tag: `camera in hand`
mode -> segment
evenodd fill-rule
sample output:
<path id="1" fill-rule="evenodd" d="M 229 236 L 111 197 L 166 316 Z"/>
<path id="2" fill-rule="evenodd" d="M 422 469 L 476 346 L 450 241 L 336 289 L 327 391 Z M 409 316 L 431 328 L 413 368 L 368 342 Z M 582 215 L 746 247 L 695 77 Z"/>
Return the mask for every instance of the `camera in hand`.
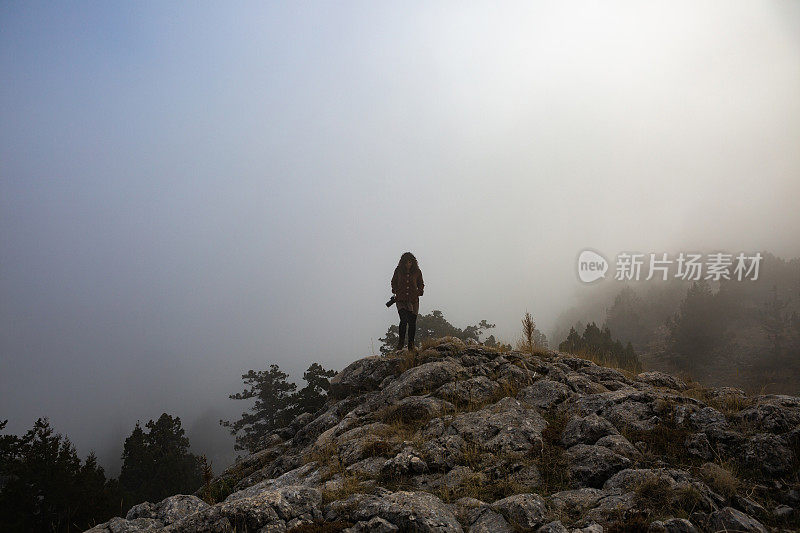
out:
<path id="1" fill-rule="evenodd" d="M 389 301 L 385 304 L 388 308 L 396 302 L 396 296 L 393 295 Z"/>

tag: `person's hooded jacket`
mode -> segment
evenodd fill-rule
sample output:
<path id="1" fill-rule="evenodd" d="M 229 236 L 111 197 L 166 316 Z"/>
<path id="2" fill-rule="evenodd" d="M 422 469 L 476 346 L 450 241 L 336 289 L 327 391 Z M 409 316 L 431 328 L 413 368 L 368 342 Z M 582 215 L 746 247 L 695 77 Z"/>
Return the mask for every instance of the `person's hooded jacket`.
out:
<path id="1" fill-rule="evenodd" d="M 407 269 L 405 264 L 408 257 L 404 254 L 394 272 L 391 282 L 392 291 L 395 295 L 398 303 L 403 302 L 409 303 L 413 313 L 417 315 L 419 307 L 419 297 L 423 295 L 424 289 L 424 283 L 421 271 L 418 266 L 416 259 L 412 254 L 408 253 L 413 263 L 410 269 Z"/>

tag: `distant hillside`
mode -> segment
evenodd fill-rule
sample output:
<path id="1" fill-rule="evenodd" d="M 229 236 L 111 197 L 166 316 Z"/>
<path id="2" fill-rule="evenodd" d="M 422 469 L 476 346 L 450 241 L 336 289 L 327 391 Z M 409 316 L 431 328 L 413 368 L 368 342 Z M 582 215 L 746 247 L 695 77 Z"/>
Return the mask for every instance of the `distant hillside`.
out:
<path id="1" fill-rule="evenodd" d="M 563 312 L 550 336 L 555 346 L 566 338 L 572 327 L 581 332 L 590 321 L 608 327 L 622 343 L 630 342 L 646 367 L 677 374 L 689 374 L 702 383 L 739 387 L 751 392 L 769 392 L 783 394 L 800 394 L 800 258 L 786 260 L 762 251 L 763 258 L 757 280 L 722 279 L 718 281 L 669 279 L 624 283 L 613 281 L 583 288 L 581 303 Z"/>

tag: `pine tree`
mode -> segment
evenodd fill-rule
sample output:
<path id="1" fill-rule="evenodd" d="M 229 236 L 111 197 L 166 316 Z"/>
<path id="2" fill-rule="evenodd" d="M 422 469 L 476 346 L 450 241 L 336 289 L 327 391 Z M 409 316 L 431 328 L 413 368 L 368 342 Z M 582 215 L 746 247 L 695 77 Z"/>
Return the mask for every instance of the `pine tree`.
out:
<path id="1" fill-rule="evenodd" d="M 150 494 L 149 485 L 154 469 L 154 460 L 146 442 L 146 436 L 138 420 L 132 433 L 125 441 L 122 457 L 122 465 L 119 480 L 123 492 L 124 502 L 124 508 L 128 509 L 135 504 L 146 500 Z"/>
<path id="2" fill-rule="evenodd" d="M 288 375 L 280 370 L 277 365 L 272 364 L 269 371 L 250 371 L 241 377 L 250 388 L 228 397 L 232 399 L 257 399 L 250 411 L 242 413 L 242 417 L 235 422 L 220 420 L 220 424 L 230 429 L 231 434 L 235 436 L 235 450 L 247 450 L 250 454 L 260 450 L 265 439 L 275 430 L 287 426 L 290 422 L 303 413 L 314 413 L 322 407 L 327 399 L 327 393 L 329 386 L 329 379 L 335 375 L 334 371 L 326 370 L 318 363 L 312 363 L 303 375 L 307 385 L 295 393 L 297 387 L 294 383 L 286 382 Z"/>
<path id="3" fill-rule="evenodd" d="M 331 370 L 325 370 L 320 364 L 315 362 L 304 373 L 303 378 L 308 384 L 297 392 L 291 400 L 295 407 L 295 411 L 297 415 L 308 412 L 313 413 L 319 410 L 324 404 L 327 398 L 327 393 L 329 386 L 329 379 L 337 373 Z"/>
<path id="4" fill-rule="evenodd" d="M 3 468 L 3 482 L 0 491 L 0 531 L 53 532 L 83 530 L 107 520 L 119 510 L 119 491 L 115 481 L 106 479 L 102 468 L 98 466 L 94 452 L 90 453 L 83 465 L 77 455 L 74 446 L 68 438 L 55 433 L 47 418 L 39 418 L 32 429 L 21 437 L 3 436 L 0 440 L 0 458 Z M 0 428 L 5 427 L 5 421 Z"/>
<path id="5" fill-rule="evenodd" d="M 150 420 L 145 425 L 146 433 L 138 421 L 131 435 L 126 439 L 122 456 L 123 462 L 120 478 L 120 483 L 124 496 L 124 509 L 128 510 L 132 505 L 145 501 L 157 502 L 168 496 L 178 493 L 192 493 L 202 484 L 202 475 L 200 461 L 196 455 L 189 453 L 189 441 L 182 427 L 180 418 L 163 413 L 157 421 Z"/>
<path id="6" fill-rule="evenodd" d="M 152 501 L 158 501 L 173 494 L 184 492 L 193 492 L 200 486 L 202 479 L 201 466 L 197 456 L 188 452 L 190 444 L 181 425 L 180 418 L 163 413 L 156 422 L 150 421 L 145 425 L 149 430 L 146 436 L 146 444 L 153 459 L 154 469 L 150 484 Z"/>
<path id="7" fill-rule="evenodd" d="M 577 332 L 575 327 L 571 327 L 568 335 L 566 339 L 560 343 L 558 349 L 565 352 L 572 353 L 579 353 L 582 347 L 582 341 L 581 337 Z"/>
<path id="8" fill-rule="evenodd" d="M 708 283 L 703 280 L 692 284 L 680 306 L 680 310 L 668 322 L 669 334 L 668 345 L 674 363 L 680 368 L 691 371 L 708 362 L 712 359 L 714 350 L 721 346 L 725 322 L 722 317 L 723 312 L 717 304 L 714 293 Z"/>
<path id="9" fill-rule="evenodd" d="M 250 370 L 247 374 L 241 375 L 246 387 L 243 392 L 229 395 L 229 398 L 240 400 L 255 398 L 255 403 L 249 412 L 243 412 L 241 418 L 234 422 L 219 420 L 222 426 L 230 428 L 230 433 L 235 436 L 234 450 L 246 450 L 250 453 L 254 453 L 260 449 L 263 438 L 270 434 L 272 430 L 286 426 L 293 416 L 291 399 L 296 388 L 295 384 L 286 381 L 288 375 L 280 370 L 278 365 L 272 364 L 268 371 L 258 371 Z"/>
<path id="10" fill-rule="evenodd" d="M 560 351 L 586 356 L 594 359 L 603 364 L 607 364 L 637 372 L 641 370 L 641 364 L 630 341 L 625 347 L 618 339 L 614 339 L 608 327 L 600 328 L 593 322 L 586 325 L 582 336 L 578 335 L 575 327 L 571 328 L 568 337 L 559 346 Z"/>
<path id="11" fill-rule="evenodd" d="M 786 310 L 789 302 L 778 297 L 778 293 L 777 286 L 773 286 L 771 297 L 765 303 L 760 315 L 761 321 L 761 326 L 765 332 L 770 345 L 770 351 L 769 356 L 766 361 L 760 362 L 764 366 L 770 366 L 780 362 L 786 351 L 792 323 L 792 317 Z"/>

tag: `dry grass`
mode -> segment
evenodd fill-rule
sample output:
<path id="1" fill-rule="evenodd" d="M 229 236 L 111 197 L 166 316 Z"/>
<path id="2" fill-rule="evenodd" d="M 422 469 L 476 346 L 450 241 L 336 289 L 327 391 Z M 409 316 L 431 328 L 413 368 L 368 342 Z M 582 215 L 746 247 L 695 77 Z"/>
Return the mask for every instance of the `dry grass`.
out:
<path id="1" fill-rule="evenodd" d="M 466 412 L 471 412 L 479 409 L 492 402 L 488 401 L 479 401 L 473 398 L 471 394 L 467 401 L 463 401 L 457 394 L 444 394 L 440 397 L 446 401 L 451 403 L 454 407 L 454 410 L 445 414 L 454 414 Z"/>
<path id="2" fill-rule="evenodd" d="M 511 352 L 512 348 L 511 344 L 506 344 L 498 341 L 498 344 L 494 346 L 488 346 L 484 345 L 483 348 L 501 354 Z"/>
<path id="3" fill-rule="evenodd" d="M 731 465 L 712 463 L 706 463 L 701 466 L 699 473 L 702 478 L 713 490 L 727 498 L 733 497 L 737 492 L 741 483 L 733 472 Z"/>
<path id="4" fill-rule="evenodd" d="M 653 404 L 653 408 L 655 412 L 661 415 L 667 415 L 672 412 L 677 403 L 672 400 L 660 397 L 655 400 Z"/>
<path id="5" fill-rule="evenodd" d="M 671 516 L 680 517 L 687 517 L 702 504 L 702 496 L 696 488 L 686 483 L 673 488 L 666 479 L 658 478 L 648 478 L 637 485 L 634 490 L 636 507 L 647 512 L 649 520 Z"/>
<path id="6" fill-rule="evenodd" d="M 410 442 L 419 450 L 423 447 L 424 441 L 419 432 L 420 425 L 416 424 L 407 424 L 398 418 L 386 423 L 384 427 L 377 430 L 372 434 L 379 439 L 373 446 L 374 456 L 385 455 L 385 449 L 394 452 L 398 451 L 403 443 Z"/>
<path id="7" fill-rule="evenodd" d="M 561 442 L 561 435 L 569 419 L 568 413 L 561 411 L 552 411 L 544 414 L 547 426 L 542 433 L 542 446 L 540 450 L 532 449 L 530 453 L 534 463 L 538 468 L 541 478 L 541 486 L 538 492 L 544 496 L 571 488 L 571 479 L 569 471 L 569 461 Z"/>
<path id="8" fill-rule="evenodd" d="M 234 492 L 235 482 L 231 482 L 224 479 L 217 479 L 210 484 L 210 490 L 206 493 L 208 496 L 208 500 L 204 494 L 203 500 L 212 505 L 215 502 L 220 502 L 225 500 L 228 496 Z"/>
<path id="9" fill-rule="evenodd" d="M 691 385 L 687 382 L 688 389 L 682 393 L 686 396 L 696 399 L 728 416 L 735 414 L 751 406 L 755 403 L 755 399 L 749 396 L 744 397 L 734 394 L 715 394 L 714 389 L 704 387 L 696 382 L 691 382 Z"/>
<path id="10" fill-rule="evenodd" d="M 340 485 L 334 489 L 327 489 L 322 491 L 322 499 L 324 505 L 333 501 L 343 500 L 354 494 L 361 493 L 366 493 L 367 488 L 363 486 L 361 480 L 355 474 L 345 473 L 348 475 L 343 475 Z"/>
<path id="11" fill-rule="evenodd" d="M 468 467 L 473 470 L 478 470 L 482 468 L 483 456 L 483 451 L 480 446 L 471 442 L 467 442 L 463 448 L 463 454 L 460 463 Z"/>
<path id="12" fill-rule="evenodd" d="M 420 362 L 419 352 L 415 349 L 410 350 L 405 350 L 397 354 L 392 355 L 392 357 L 399 358 L 400 362 L 397 368 L 397 374 L 399 375 L 421 364 Z"/>
<path id="13" fill-rule="evenodd" d="M 624 516 L 610 522 L 604 530 L 609 533 L 646 533 L 650 532 L 649 525 L 651 521 L 646 513 L 640 512 L 632 512 Z"/>
<path id="14" fill-rule="evenodd" d="M 551 352 L 545 347 L 533 344 L 534 345 L 528 344 L 527 340 L 523 338 L 518 340 L 515 347 L 516 351 L 528 354 L 539 357 L 548 357 Z"/>
<path id="15" fill-rule="evenodd" d="M 627 425 L 619 428 L 621 434 L 631 443 L 644 442 L 646 446 L 643 456 L 644 462 L 654 462 L 660 460 L 666 460 L 673 464 L 686 465 L 697 464 L 697 460 L 687 456 L 684 442 L 691 432 L 686 428 L 678 426 L 674 419 L 674 403 L 668 400 L 657 402 L 656 409 L 660 415 L 659 422 L 650 430 L 638 429 Z"/>
<path id="16" fill-rule="evenodd" d="M 303 465 L 312 462 L 316 462 L 319 467 L 325 469 L 325 473 L 321 477 L 321 481 L 326 481 L 337 474 L 343 474 L 345 471 L 345 465 L 340 453 L 339 447 L 335 441 L 331 440 L 323 448 L 316 448 L 307 453 L 303 458 Z"/>
<path id="17" fill-rule="evenodd" d="M 498 383 L 500 386 L 498 390 L 486 404 L 493 404 L 505 397 L 515 397 L 523 387 L 521 386 L 507 381 L 503 381 Z"/>
<path id="18" fill-rule="evenodd" d="M 395 448 L 392 443 L 382 440 L 379 440 L 368 443 L 364 448 L 364 457 L 388 457 L 392 455 Z"/>
<path id="19" fill-rule="evenodd" d="M 442 417 L 452 413 L 448 412 L 445 408 L 438 409 L 437 412 L 431 413 L 426 410 L 416 410 L 411 408 L 407 405 L 399 406 L 392 405 L 383 409 L 377 413 L 378 419 L 400 433 L 408 434 L 412 435 L 429 423 L 432 419 Z"/>
<path id="20" fill-rule="evenodd" d="M 674 506 L 673 510 L 678 514 L 682 511 L 685 513 L 683 517 L 687 517 L 693 513 L 699 507 L 703 506 L 703 498 L 698 489 L 693 486 L 684 484 L 676 488 L 673 497 Z"/>
<path id="21" fill-rule="evenodd" d="M 487 475 L 473 472 L 472 474 L 464 476 L 456 486 L 443 485 L 431 491 L 429 491 L 446 503 L 452 503 L 461 498 L 465 497 L 474 498 L 489 503 L 516 494 L 528 492 L 528 487 L 512 481 L 508 475 L 498 479 L 487 479 Z"/>
<path id="22" fill-rule="evenodd" d="M 649 477 L 636 486 L 634 490 L 635 496 L 635 503 L 638 508 L 651 510 L 659 515 L 663 514 L 669 510 L 672 506 L 673 490 L 670 484 L 666 479 L 660 478 Z"/>
<path id="23" fill-rule="evenodd" d="M 627 378 L 632 379 L 636 377 L 642 370 L 641 366 L 633 366 L 629 367 L 619 365 L 615 359 L 601 355 L 589 350 L 579 350 L 575 352 L 569 352 L 570 355 L 584 359 L 592 362 L 598 366 L 615 369 L 621 372 Z"/>
<path id="24" fill-rule="evenodd" d="M 482 487 L 486 482 L 485 476 L 475 473 L 465 476 L 460 481 L 460 483 L 454 486 L 442 485 L 430 491 L 446 503 L 451 503 L 463 497 L 468 497 L 480 499 Z"/>
<path id="25" fill-rule="evenodd" d="M 444 338 L 426 338 L 421 341 L 420 345 L 420 349 L 424 351 L 425 350 L 433 348 L 442 344 Z"/>

